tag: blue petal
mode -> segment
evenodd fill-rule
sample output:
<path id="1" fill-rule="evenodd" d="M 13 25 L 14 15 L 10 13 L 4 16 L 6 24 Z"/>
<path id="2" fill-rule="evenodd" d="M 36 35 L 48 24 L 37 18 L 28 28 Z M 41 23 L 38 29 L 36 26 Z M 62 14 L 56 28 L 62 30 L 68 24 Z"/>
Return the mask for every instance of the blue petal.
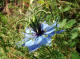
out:
<path id="1" fill-rule="evenodd" d="M 25 38 L 29 39 L 32 38 L 37 37 L 36 34 L 32 34 L 24 33 Z"/>
<path id="2" fill-rule="evenodd" d="M 55 27 L 59 27 L 59 23 L 58 25 L 56 21 L 55 20 L 54 25 L 53 23 L 50 27 L 47 23 L 46 25 L 46 22 L 43 22 L 41 25 L 42 30 L 47 31 L 47 32 L 49 31 L 53 31 L 53 30 Z"/>
<path id="3" fill-rule="evenodd" d="M 24 38 L 25 39 L 21 40 L 25 42 L 31 39 L 35 39 L 37 36 L 36 37 L 36 32 L 34 32 L 32 28 L 27 27 L 26 29 L 26 33 L 22 33 L 24 34 Z"/>
<path id="4" fill-rule="evenodd" d="M 55 25 L 56 27 L 60 27 L 59 26 L 60 25 L 55 22 L 54 24 L 48 27 L 46 27 L 46 31 L 47 30 L 44 34 L 44 35 L 48 35 L 48 37 L 50 37 L 57 33 L 58 34 L 59 34 L 65 30 L 56 31 L 55 27 L 54 29 Z M 57 26 L 56 26 L 56 25 L 57 25 Z"/>
<path id="5" fill-rule="evenodd" d="M 66 31 L 64 30 L 59 30 L 61 31 L 56 31 L 57 34 L 61 34 L 59 33 Z"/>
<path id="6" fill-rule="evenodd" d="M 59 23 L 58 25 L 56 22 L 55 20 L 54 24 L 46 28 L 46 31 L 50 31 L 54 29 L 55 27 L 59 27 Z"/>
<path id="7" fill-rule="evenodd" d="M 51 42 L 51 39 L 48 37 L 43 36 L 39 36 L 36 40 L 35 43 L 38 44 L 42 45 L 46 45 Z"/>
<path id="8" fill-rule="evenodd" d="M 19 47 L 21 47 L 21 43 L 22 44 L 26 42 L 32 40 L 30 39 L 35 39 L 37 36 L 34 34 L 32 34 L 24 33 L 25 36 L 24 39 L 16 43 L 18 46 Z"/>
<path id="9" fill-rule="evenodd" d="M 33 41 L 33 40 L 28 41 L 24 44 L 23 45 L 28 47 L 30 52 L 34 51 L 41 47 L 43 45 L 49 45 L 51 43 L 51 39 L 49 37 L 39 36 L 40 37 L 36 38 L 37 39 Z"/>
<path id="10" fill-rule="evenodd" d="M 53 36 L 55 34 L 59 34 L 65 30 L 55 31 L 55 29 L 52 30 L 45 33 L 43 34 L 46 35 L 49 37 Z"/>
<path id="11" fill-rule="evenodd" d="M 50 26 L 47 24 L 45 23 L 47 22 L 43 22 L 41 25 L 41 30 L 47 30 L 45 29 Z"/>
<path id="12" fill-rule="evenodd" d="M 44 35 L 47 35 L 53 32 L 55 32 L 56 29 L 52 29 L 52 30 L 45 32 Z"/>
<path id="13" fill-rule="evenodd" d="M 32 28 L 28 27 L 26 29 L 26 33 L 37 33 L 35 32 L 34 32 Z"/>
<path id="14" fill-rule="evenodd" d="M 53 35 L 55 34 L 55 30 L 54 32 L 52 32 L 46 35 L 48 35 L 48 37 L 54 36 Z"/>

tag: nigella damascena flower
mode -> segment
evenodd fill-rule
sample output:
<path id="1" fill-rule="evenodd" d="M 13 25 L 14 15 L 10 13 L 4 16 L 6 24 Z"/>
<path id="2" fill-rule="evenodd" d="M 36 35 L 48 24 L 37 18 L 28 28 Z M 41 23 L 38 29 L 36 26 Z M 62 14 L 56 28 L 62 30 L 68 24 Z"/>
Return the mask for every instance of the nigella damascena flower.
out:
<path id="1" fill-rule="evenodd" d="M 56 31 L 56 28 L 54 27 L 59 27 L 59 23 L 58 25 L 55 21 L 54 24 L 50 25 L 46 24 L 46 22 L 41 23 L 38 27 L 38 29 L 37 31 L 35 27 L 35 29 L 30 27 L 27 27 L 26 29 L 26 33 L 24 33 L 25 37 L 22 41 L 19 42 L 20 44 L 22 42 L 22 45 L 20 46 L 25 46 L 29 48 L 29 52 L 35 51 L 36 50 L 42 46 L 51 46 L 51 39 L 52 41 L 51 37 L 55 34 L 57 33 L 58 34 L 64 31 L 65 30 Z"/>

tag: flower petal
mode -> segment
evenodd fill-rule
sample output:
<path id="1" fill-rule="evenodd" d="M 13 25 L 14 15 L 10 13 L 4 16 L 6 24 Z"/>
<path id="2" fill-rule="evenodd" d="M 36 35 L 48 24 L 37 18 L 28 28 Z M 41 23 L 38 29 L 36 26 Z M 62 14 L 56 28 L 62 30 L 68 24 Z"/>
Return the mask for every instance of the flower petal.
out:
<path id="1" fill-rule="evenodd" d="M 55 34 L 59 34 L 65 30 L 62 30 L 58 31 L 54 31 L 46 34 L 46 33 L 44 34 L 49 36 L 47 37 L 50 37 L 54 35 Z"/>
<path id="2" fill-rule="evenodd" d="M 37 37 L 36 34 L 32 34 L 24 33 L 25 38 L 29 39 L 32 38 Z"/>
<path id="3" fill-rule="evenodd" d="M 59 30 L 61 31 L 56 31 L 57 34 L 61 34 L 59 33 L 66 31 L 64 30 Z"/>
<path id="4" fill-rule="evenodd" d="M 26 42 L 31 40 L 35 40 L 36 37 L 38 37 L 34 34 L 32 34 L 24 33 L 25 36 L 24 39 L 16 43 L 18 46 L 19 47 L 21 47 L 21 43 L 22 44 Z"/>
<path id="5" fill-rule="evenodd" d="M 59 23 L 58 25 L 55 20 L 54 24 L 49 27 L 46 28 L 47 31 L 43 34 L 45 35 L 49 35 L 47 36 L 50 37 L 54 35 L 56 32 L 58 34 L 64 31 L 65 30 L 56 31 L 55 26 L 58 27 L 59 27 Z"/>
<path id="6" fill-rule="evenodd" d="M 41 30 L 45 30 L 48 26 L 49 27 L 48 23 L 47 25 L 46 22 L 43 22 L 41 25 Z"/>
<path id="7" fill-rule="evenodd" d="M 45 29 L 47 30 L 45 31 L 50 31 L 54 29 L 55 27 L 59 27 L 59 23 L 58 25 L 56 22 L 55 20 L 54 24 L 53 24 Z"/>
<path id="8" fill-rule="evenodd" d="M 37 50 L 39 48 L 44 45 L 48 45 L 48 47 L 51 42 L 51 39 L 49 37 L 39 36 L 39 37 L 35 39 L 37 40 L 32 40 L 28 41 L 24 44 L 23 45 L 28 47 L 30 52 Z"/>
<path id="9" fill-rule="evenodd" d="M 35 44 L 35 41 L 31 40 L 28 41 L 21 46 L 27 46 L 29 48 L 29 52 L 30 52 L 34 51 L 40 47 L 40 45 L 39 44 Z"/>
<path id="10" fill-rule="evenodd" d="M 55 34 L 55 30 L 54 32 L 52 32 L 46 35 L 48 35 L 48 37 L 54 36 L 53 35 Z"/>
<path id="11" fill-rule="evenodd" d="M 45 23 L 47 22 L 43 22 L 41 25 L 42 30 L 49 32 L 47 31 L 53 31 L 54 27 L 59 27 L 59 23 L 58 25 L 56 21 L 55 20 L 54 24 L 51 25 L 51 26 L 47 24 Z"/>
<path id="12" fill-rule="evenodd" d="M 53 32 L 55 32 L 56 29 L 52 29 L 52 30 L 45 32 L 44 35 L 47 35 Z"/>
<path id="13" fill-rule="evenodd" d="M 29 27 L 27 27 L 25 31 L 27 32 L 25 33 L 35 33 L 37 32 L 33 31 L 33 29 Z"/>

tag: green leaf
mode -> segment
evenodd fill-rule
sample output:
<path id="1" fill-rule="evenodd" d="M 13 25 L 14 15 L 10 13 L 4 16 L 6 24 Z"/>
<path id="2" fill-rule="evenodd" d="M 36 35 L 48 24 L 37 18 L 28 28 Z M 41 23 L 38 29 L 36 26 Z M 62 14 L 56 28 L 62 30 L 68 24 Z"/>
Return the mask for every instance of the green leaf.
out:
<path id="1" fill-rule="evenodd" d="M 5 16 L 0 13 L 0 20 L 3 24 L 7 24 L 8 20 L 7 20 L 6 16 Z"/>
<path id="2" fill-rule="evenodd" d="M 74 47 L 76 44 L 76 42 L 72 42 L 71 44 L 70 42 L 70 47 Z"/>
<path id="3" fill-rule="evenodd" d="M 71 39 L 75 39 L 78 35 L 78 30 L 79 29 L 75 28 L 71 31 L 71 36 L 70 37 Z"/>
<path id="4" fill-rule="evenodd" d="M 80 57 L 78 53 L 77 52 L 73 52 L 71 57 L 73 57 L 70 59 L 80 59 Z"/>
<path id="5" fill-rule="evenodd" d="M 6 55 L 1 57 L 0 58 L 1 59 L 9 59 Z"/>
<path id="6" fill-rule="evenodd" d="M 68 6 L 67 7 L 63 9 L 63 12 L 69 11 L 71 8 L 72 7 Z"/>
<path id="7" fill-rule="evenodd" d="M 78 33 L 76 32 L 74 33 L 72 33 L 71 39 L 75 39 L 78 35 Z"/>
<path id="8" fill-rule="evenodd" d="M 67 19 L 64 19 L 60 24 L 60 28 L 64 27 L 66 23 Z"/>
<path id="9" fill-rule="evenodd" d="M 68 21 L 65 26 L 65 28 L 71 28 L 76 22 L 76 20 L 75 19 L 71 19 L 73 20 Z"/>
<path id="10" fill-rule="evenodd" d="M 2 47 L 0 47 L 0 56 L 4 56 L 5 55 L 4 51 Z"/>
<path id="11" fill-rule="evenodd" d="M 43 4 L 44 4 L 44 0 L 39 0 L 38 3 Z"/>

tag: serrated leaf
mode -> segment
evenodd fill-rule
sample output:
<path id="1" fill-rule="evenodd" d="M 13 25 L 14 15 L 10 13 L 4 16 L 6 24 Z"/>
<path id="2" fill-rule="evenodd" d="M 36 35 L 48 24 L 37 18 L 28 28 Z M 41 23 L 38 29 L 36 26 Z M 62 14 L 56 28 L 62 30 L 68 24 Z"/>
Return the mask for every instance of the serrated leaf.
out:
<path id="1" fill-rule="evenodd" d="M 73 20 L 68 21 L 65 26 L 65 28 L 71 28 L 76 22 L 76 20 L 75 19 L 71 19 Z"/>
<path id="2" fill-rule="evenodd" d="M 60 28 L 64 27 L 66 23 L 67 19 L 64 19 L 60 24 Z"/>

